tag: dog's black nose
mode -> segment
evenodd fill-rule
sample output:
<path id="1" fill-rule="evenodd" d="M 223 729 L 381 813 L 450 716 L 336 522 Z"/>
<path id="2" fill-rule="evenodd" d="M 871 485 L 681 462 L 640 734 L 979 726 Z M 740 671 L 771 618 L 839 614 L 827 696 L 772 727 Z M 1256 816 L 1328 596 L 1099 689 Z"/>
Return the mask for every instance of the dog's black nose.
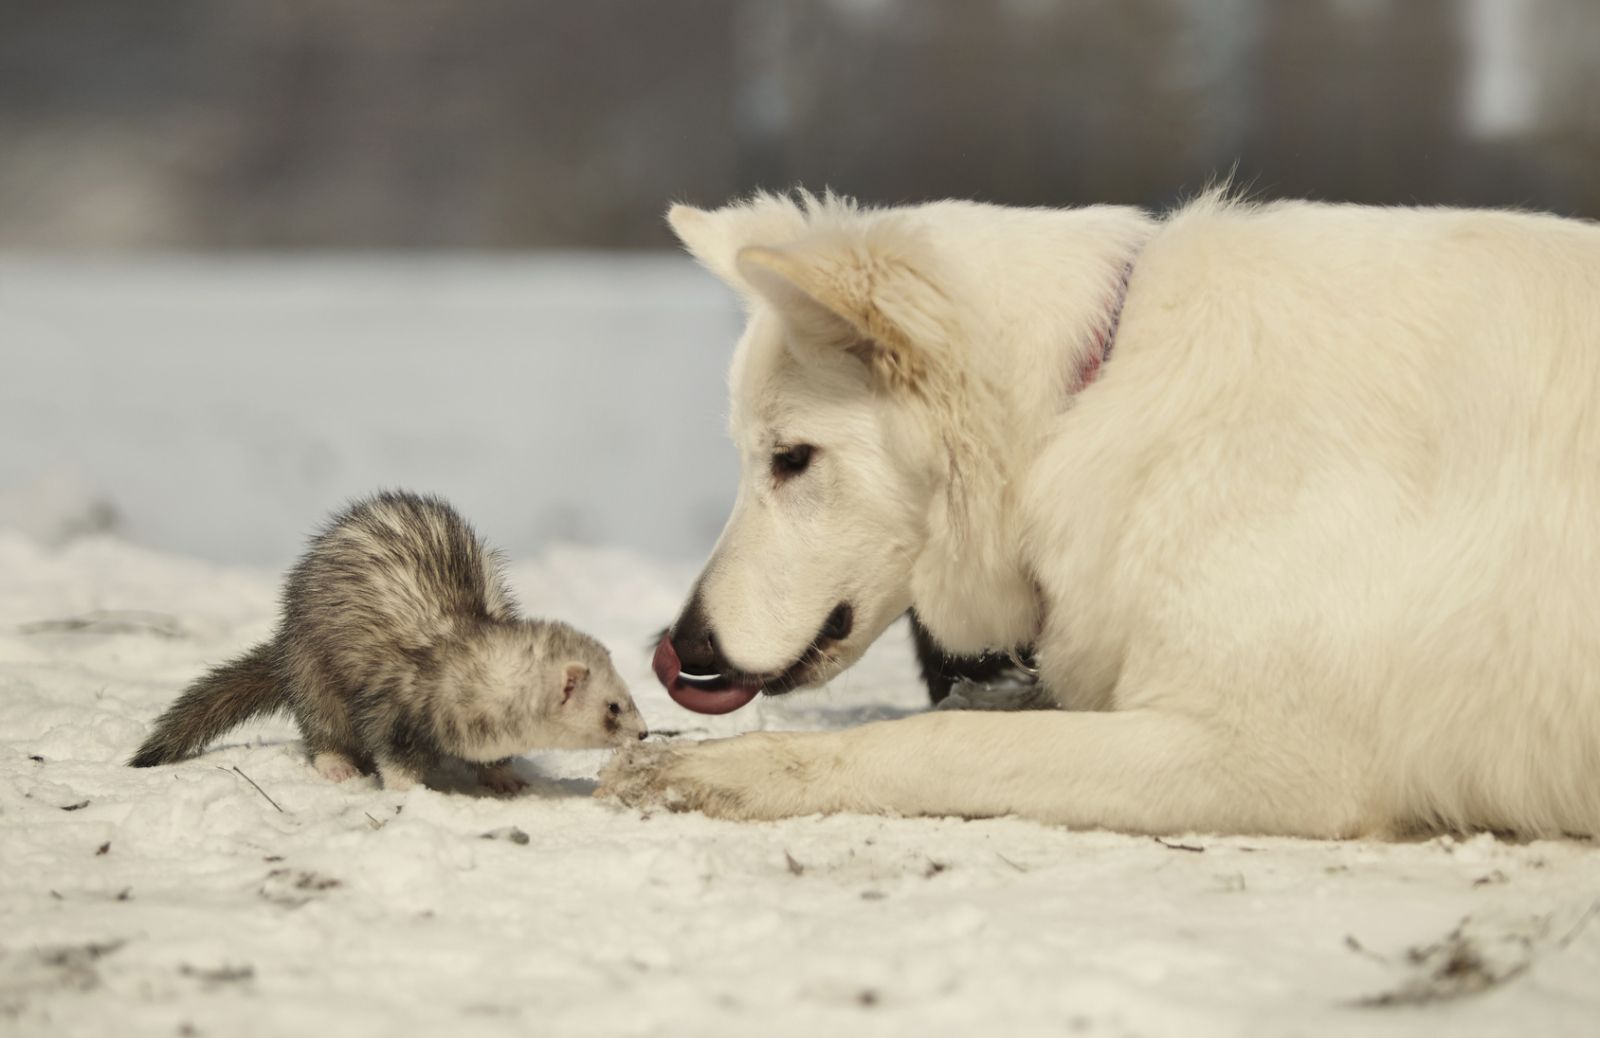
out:
<path id="1" fill-rule="evenodd" d="M 700 676 L 724 674 L 729 666 L 722 655 L 697 590 L 687 604 L 670 631 L 671 648 L 676 653 L 682 670 L 685 674 Z"/>
<path id="2" fill-rule="evenodd" d="M 647 740 L 648 734 L 649 733 L 641 731 L 638 735 L 638 739 L 641 741 Z"/>

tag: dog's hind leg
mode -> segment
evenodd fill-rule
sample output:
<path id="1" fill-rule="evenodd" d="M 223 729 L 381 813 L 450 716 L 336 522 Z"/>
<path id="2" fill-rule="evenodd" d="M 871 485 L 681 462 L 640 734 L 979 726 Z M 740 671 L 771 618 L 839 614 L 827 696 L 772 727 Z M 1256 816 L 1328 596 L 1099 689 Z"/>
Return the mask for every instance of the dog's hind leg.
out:
<path id="1" fill-rule="evenodd" d="M 1320 774 L 1304 754 L 1277 748 L 1269 753 L 1204 721 L 1151 710 L 1117 712 L 937 713 L 824 733 L 759 733 L 695 744 L 640 746 L 618 755 L 602 773 L 599 793 L 636 806 L 654 804 L 737 819 L 762 819 L 841 812 L 978 817 L 1016 815 L 1067 826 L 1153 833 L 1196 831 L 1342 837 L 1364 830 L 1362 812 L 1340 792 L 1356 785 Z"/>

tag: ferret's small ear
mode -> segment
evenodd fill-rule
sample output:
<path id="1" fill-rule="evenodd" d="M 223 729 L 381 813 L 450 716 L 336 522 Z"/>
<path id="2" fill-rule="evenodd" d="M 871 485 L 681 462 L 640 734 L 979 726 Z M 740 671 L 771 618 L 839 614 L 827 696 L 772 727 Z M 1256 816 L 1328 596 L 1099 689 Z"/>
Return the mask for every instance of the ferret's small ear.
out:
<path id="1" fill-rule="evenodd" d="M 573 662 L 567 664 L 564 670 L 564 680 L 562 698 L 563 705 L 569 701 L 585 684 L 589 675 L 588 667 L 580 663 Z"/>

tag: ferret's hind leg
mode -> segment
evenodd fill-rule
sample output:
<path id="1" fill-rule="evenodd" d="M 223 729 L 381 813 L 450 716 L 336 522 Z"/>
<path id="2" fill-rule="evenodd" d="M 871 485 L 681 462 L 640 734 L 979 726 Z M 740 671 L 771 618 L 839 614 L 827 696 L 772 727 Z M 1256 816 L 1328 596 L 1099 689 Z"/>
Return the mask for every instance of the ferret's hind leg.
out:
<path id="1" fill-rule="evenodd" d="M 512 765 L 512 758 L 505 758 L 500 760 L 476 765 L 479 783 L 496 794 L 505 795 L 516 794 L 527 788 L 529 784 L 516 775 Z"/>
<path id="2" fill-rule="evenodd" d="M 319 667 L 304 658 L 291 661 L 290 672 L 293 677 L 290 705 L 300 730 L 307 755 L 314 769 L 328 781 L 343 782 L 371 771 L 371 758 L 364 752 L 344 698 L 338 693 Z"/>

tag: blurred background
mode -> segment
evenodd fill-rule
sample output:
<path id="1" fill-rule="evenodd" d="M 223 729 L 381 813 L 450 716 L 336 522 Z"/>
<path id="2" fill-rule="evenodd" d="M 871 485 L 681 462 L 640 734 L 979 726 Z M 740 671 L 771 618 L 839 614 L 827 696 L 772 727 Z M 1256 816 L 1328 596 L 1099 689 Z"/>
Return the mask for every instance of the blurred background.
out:
<path id="1" fill-rule="evenodd" d="M 829 187 L 880 204 L 956 195 L 1033 206 L 1111 202 L 1166 207 L 1227 171 L 1257 194 L 1400 204 L 1508 205 L 1600 216 L 1600 4 L 1590 0 L 694 0 L 662 4 L 609 0 L 0 0 L 0 522 L 53 542 L 107 527 L 164 551 L 278 566 L 323 511 L 381 484 L 442 491 L 515 555 L 561 540 L 692 560 L 708 550 L 732 496 L 735 459 L 722 437 L 724 366 L 740 322 L 732 295 L 673 252 L 660 214 L 671 200 L 713 205 L 754 188 Z"/>

